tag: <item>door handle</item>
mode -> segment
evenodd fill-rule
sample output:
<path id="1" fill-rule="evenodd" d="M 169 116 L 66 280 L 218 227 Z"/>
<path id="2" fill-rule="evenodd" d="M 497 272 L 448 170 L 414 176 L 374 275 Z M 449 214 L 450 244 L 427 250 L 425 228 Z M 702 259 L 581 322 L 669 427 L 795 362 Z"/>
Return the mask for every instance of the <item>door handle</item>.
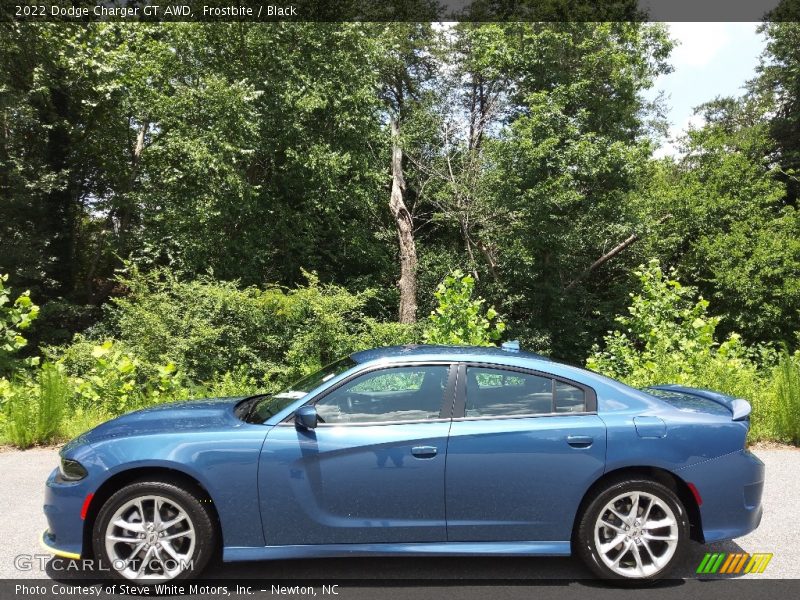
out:
<path id="1" fill-rule="evenodd" d="M 419 446 L 415 447 L 412 447 L 411 452 L 413 456 L 420 458 L 432 458 L 436 456 L 437 452 L 437 448 L 432 446 Z"/>
<path id="2" fill-rule="evenodd" d="M 566 440 L 569 445 L 575 448 L 587 448 L 591 446 L 593 442 L 593 437 L 589 436 L 575 435 L 567 436 Z"/>

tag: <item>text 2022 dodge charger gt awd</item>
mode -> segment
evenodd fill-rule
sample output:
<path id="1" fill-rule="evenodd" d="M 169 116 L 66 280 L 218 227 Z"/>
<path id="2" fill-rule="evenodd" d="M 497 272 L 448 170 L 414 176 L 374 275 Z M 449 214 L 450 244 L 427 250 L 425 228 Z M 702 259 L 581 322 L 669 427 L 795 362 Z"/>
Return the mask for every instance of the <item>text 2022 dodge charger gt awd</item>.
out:
<path id="1" fill-rule="evenodd" d="M 92 557 L 118 577 L 152 580 L 197 576 L 218 550 L 225 561 L 350 555 L 579 555 L 597 575 L 607 578 L 652 579 L 667 575 L 690 539 L 707 542 L 742 536 L 760 524 L 764 465 L 744 447 L 750 409 L 748 402 L 705 390 L 666 385 L 640 391 L 598 374 L 504 346 L 500 348 L 421 346 L 383 348 L 356 353 L 321 370 L 278 394 L 181 402 L 137 411 L 102 424 L 65 445 L 60 465 L 47 480 L 44 510 L 49 526 L 41 541 L 53 552 L 66 557 Z"/>

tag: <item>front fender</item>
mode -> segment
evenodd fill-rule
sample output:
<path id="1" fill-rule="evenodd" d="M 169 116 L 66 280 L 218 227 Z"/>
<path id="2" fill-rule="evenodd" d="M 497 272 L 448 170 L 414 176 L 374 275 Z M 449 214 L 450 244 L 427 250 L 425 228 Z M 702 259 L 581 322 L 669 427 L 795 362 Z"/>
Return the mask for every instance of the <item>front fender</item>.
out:
<path id="1" fill-rule="evenodd" d="M 192 432 L 178 437 L 174 434 L 163 434 L 102 440 L 92 445 L 95 459 L 92 470 L 96 473 L 95 490 L 116 476 L 132 470 L 169 469 L 177 471 L 197 481 L 207 492 L 219 516 L 224 546 L 264 546 L 264 540 L 258 501 L 257 475 L 259 454 L 268 429 L 262 426 L 253 426 L 231 431 L 214 431 Z"/>

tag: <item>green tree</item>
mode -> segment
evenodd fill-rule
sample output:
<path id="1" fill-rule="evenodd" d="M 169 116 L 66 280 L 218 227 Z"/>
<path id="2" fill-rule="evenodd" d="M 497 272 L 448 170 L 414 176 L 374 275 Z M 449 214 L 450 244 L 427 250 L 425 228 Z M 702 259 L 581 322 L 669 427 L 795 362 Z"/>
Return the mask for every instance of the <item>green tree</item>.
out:
<path id="1" fill-rule="evenodd" d="M 797 21 L 800 11 L 796 0 L 781 3 L 778 10 L 785 10 L 780 21 L 764 23 L 758 30 L 766 37 L 766 47 L 758 68 L 758 75 L 750 85 L 751 92 L 766 99 L 771 106 L 769 126 L 772 149 L 771 159 L 777 163 L 779 171 L 776 177 L 787 186 L 786 202 L 796 207 L 800 193 L 800 25 Z"/>
<path id="2" fill-rule="evenodd" d="M 446 277 L 436 290 L 435 295 L 438 306 L 430 314 L 423 333 L 423 338 L 426 343 L 448 345 L 472 345 L 483 346 L 494 345 L 500 338 L 505 328 L 505 324 L 499 317 L 494 307 L 484 308 L 485 300 L 481 298 L 473 299 L 475 280 L 469 275 L 465 275 L 461 270 L 456 270 Z"/>
<path id="3" fill-rule="evenodd" d="M 725 317 L 719 327 L 723 334 L 738 331 L 750 343 L 777 341 L 793 342 L 794 331 L 800 328 L 800 221 L 796 208 L 785 203 L 786 187 L 769 157 L 770 127 L 767 106 L 757 98 L 720 98 L 698 108 L 706 124 L 688 132 L 681 142 L 682 155 L 676 160 L 667 159 L 653 165 L 643 180 L 643 189 L 633 202 L 643 219 L 652 214 L 667 214 L 671 217 L 642 242 L 642 251 L 661 257 L 665 263 L 673 265 L 707 297 L 712 300 L 715 313 Z"/>
<path id="4" fill-rule="evenodd" d="M 15 364 L 14 355 L 28 343 L 22 333 L 38 317 L 39 307 L 32 302 L 29 291 L 22 292 L 12 303 L 11 290 L 5 287 L 5 283 L 8 279 L 8 275 L 0 274 L 0 374 L 5 374 L 12 370 Z M 36 359 L 30 359 L 28 364 L 35 364 Z"/>
<path id="5" fill-rule="evenodd" d="M 671 45 L 663 26 L 634 23 L 565 23 L 561 24 L 509 24 L 489 29 L 487 37 L 477 37 L 481 68 L 507 80 L 505 119 L 508 124 L 497 137 L 486 141 L 487 164 L 492 166 L 482 184 L 491 191 L 480 227 L 481 245 L 488 250 L 487 262 L 498 275 L 489 292 L 512 321 L 520 323 L 520 336 L 527 344 L 563 357 L 580 356 L 608 324 L 608 316 L 622 308 L 625 296 L 624 274 L 636 258 L 621 253 L 613 260 L 597 261 L 612 247 L 629 237 L 640 225 L 629 207 L 629 198 L 652 150 L 645 119 L 648 107 L 641 96 L 658 74 L 669 71 L 666 61 Z M 653 215 L 642 226 L 655 222 L 663 215 Z"/>
<path id="6" fill-rule="evenodd" d="M 737 369 L 749 365 L 740 336 L 733 334 L 721 344 L 714 337 L 720 318 L 708 314 L 709 301 L 697 296 L 696 288 L 683 286 L 674 276 L 663 273 L 655 258 L 635 272 L 642 288 L 639 293 L 632 293 L 627 315 L 617 316 L 616 321 L 620 328 L 608 334 L 604 340 L 604 350 L 595 345 L 586 367 L 638 386 L 660 383 L 683 383 L 696 385 L 711 378 L 711 363 L 721 360 L 731 375 L 735 375 Z"/>

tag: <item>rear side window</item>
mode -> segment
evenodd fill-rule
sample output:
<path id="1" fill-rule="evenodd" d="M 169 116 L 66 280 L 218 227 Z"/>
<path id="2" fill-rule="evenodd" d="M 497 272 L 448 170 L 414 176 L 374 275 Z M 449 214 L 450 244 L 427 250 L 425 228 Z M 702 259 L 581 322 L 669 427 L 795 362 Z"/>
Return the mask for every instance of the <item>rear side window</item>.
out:
<path id="1" fill-rule="evenodd" d="M 555 412 L 559 413 L 580 412 L 584 412 L 586 404 L 585 391 L 567 383 L 560 381 L 555 381 Z"/>
<path id="2" fill-rule="evenodd" d="M 465 417 L 486 417 L 517 416 L 560 413 L 579 413 L 586 411 L 586 396 L 583 389 L 547 376 L 492 368 L 476 367 L 467 367 Z"/>
<path id="3" fill-rule="evenodd" d="M 549 378 L 537 375 L 475 367 L 468 367 L 467 372 L 465 417 L 507 416 L 552 413 L 552 389 L 553 381 Z"/>

